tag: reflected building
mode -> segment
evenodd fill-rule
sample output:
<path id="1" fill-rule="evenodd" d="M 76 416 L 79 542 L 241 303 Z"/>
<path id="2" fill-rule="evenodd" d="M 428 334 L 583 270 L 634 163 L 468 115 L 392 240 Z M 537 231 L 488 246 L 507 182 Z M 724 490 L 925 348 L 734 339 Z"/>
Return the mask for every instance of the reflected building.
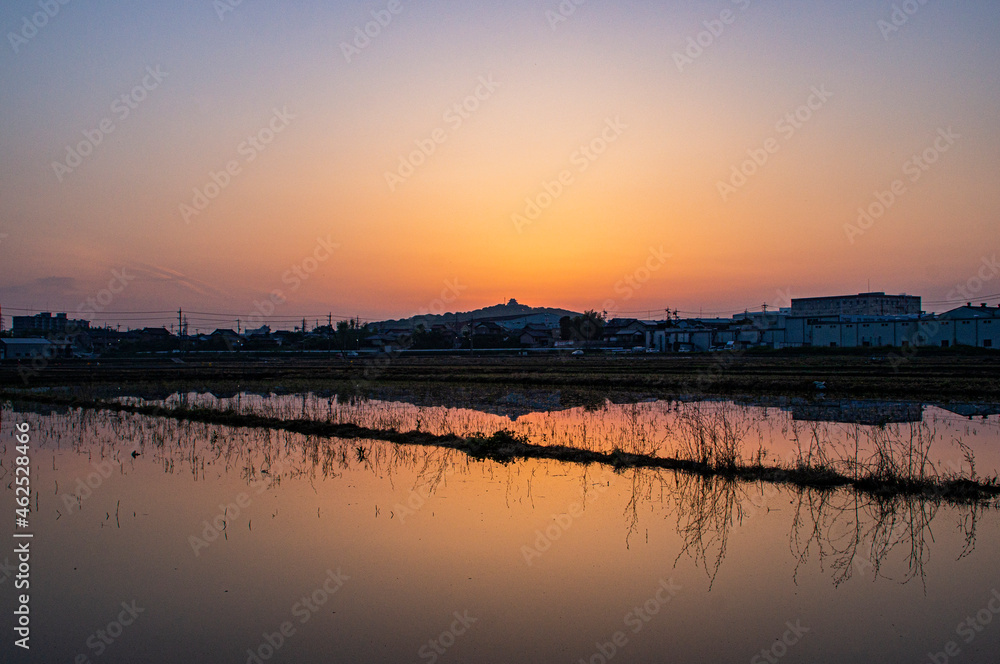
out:
<path id="1" fill-rule="evenodd" d="M 923 404 L 918 402 L 893 402 L 858 400 L 837 400 L 792 405 L 788 408 L 793 420 L 858 424 L 876 426 L 893 423 L 921 422 L 923 417 Z"/>

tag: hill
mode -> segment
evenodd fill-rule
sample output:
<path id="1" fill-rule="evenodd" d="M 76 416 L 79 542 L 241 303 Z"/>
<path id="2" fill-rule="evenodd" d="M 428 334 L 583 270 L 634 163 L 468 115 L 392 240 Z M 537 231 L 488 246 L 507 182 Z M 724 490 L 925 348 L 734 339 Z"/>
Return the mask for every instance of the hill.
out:
<path id="1" fill-rule="evenodd" d="M 558 308 L 544 307 L 533 307 L 519 303 L 514 298 L 508 302 L 465 312 L 450 312 L 442 314 L 423 314 L 401 319 L 386 320 L 375 324 L 383 329 L 396 327 L 412 329 L 421 324 L 427 329 L 437 324 L 442 324 L 452 326 L 474 320 L 478 322 L 489 321 L 499 322 L 531 317 L 540 321 L 546 320 L 557 326 L 558 319 L 564 316 L 577 316 L 581 313 Z"/>

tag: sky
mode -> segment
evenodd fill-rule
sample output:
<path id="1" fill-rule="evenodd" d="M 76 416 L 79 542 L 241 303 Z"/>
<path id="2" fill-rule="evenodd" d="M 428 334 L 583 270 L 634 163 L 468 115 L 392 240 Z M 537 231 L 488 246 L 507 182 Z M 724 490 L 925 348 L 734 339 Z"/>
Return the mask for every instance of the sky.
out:
<path id="1" fill-rule="evenodd" d="M 183 307 L 195 328 L 229 327 L 254 315 L 279 327 L 299 316 L 372 320 L 479 308 L 515 298 L 525 304 L 655 317 L 666 309 L 706 315 L 789 305 L 789 298 L 880 291 L 921 295 L 926 311 L 946 310 L 959 301 L 1000 302 L 997 225 L 1000 214 L 1000 2 L 966 0 L 805 2 L 749 0 L 662 3 L 594 0 L 283 2 L 264 0 L 185 0 L 167 3 L 72 0 L 8 0 L 0 12 L 0 303 L 4 316 L 60 310 L 127 327 L 170 324 Z"/>

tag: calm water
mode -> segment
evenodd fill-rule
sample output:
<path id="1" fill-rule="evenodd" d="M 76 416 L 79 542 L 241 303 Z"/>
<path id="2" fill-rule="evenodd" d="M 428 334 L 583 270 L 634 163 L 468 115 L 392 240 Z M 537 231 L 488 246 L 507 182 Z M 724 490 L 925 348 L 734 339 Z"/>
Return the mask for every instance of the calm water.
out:
<path id="1" fill-rule="evenodd" d="M 1000 643 L 1000 524 L 996 510 L 946 506 L 911 500 L 875 501 L 844 491 L 819 493 L 695 478 L 671 472 L 623 471 L 544 461 L 503 464 L 470 460 L 460 453 L 375 442 L 317 439 L 284 433 L 188 424 L 137 416 L 6 408 L 2 410 L 4 509 L 13 514 L 13 426 L 26 421 L 32 430 L 32 633 L 30 658 L 4 640 L 5 661 L 58 662 L 634 662 L 913 662 L 948 661 L 993 662 Z M 881 436 L 926 441 L 940 470 L 968 469 L 971 450 L 979 474 L 996 472 L 999 420 L 995 415 L 973 417 L 936 406 L 855 403 L 748 406 L 723 402 L 566 405 L 555 395 L 521 395 L 474 408 L 445 399 L 361 400 L 325 395 L 191 395 L 169 398 L 289 416 L 361 421 L 443 432 L 508 428 L 545 441 L 671 452 L 698 426 L 732 431 L 749 456 L 762 448 L 777 461 L 795 449 L 861 447 Z M 8 626 L 13 604 L 12 576 L 0 582 Z"/>

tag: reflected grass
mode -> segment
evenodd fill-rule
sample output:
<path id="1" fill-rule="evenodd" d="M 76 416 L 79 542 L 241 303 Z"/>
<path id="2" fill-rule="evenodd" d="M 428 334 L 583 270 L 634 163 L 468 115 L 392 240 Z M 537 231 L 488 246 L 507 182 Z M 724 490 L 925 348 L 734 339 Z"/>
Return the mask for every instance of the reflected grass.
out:
<path id="1" fill-rule="evenodd" d="M 743 454 L 745 436 L 753 429 L 754 420 L 732 404 L 702 410 L 701 403 L 684 411 L 676 420 L 681 443 L 670 457 L 653 453 L 657 448 L 641 420 L 626 418 L 614 426 L 627 433 L 628 449 L 613 447 L 609 452 L 570 445 L 533 443 L 525 433 L 498 428 L 461 435 L 446 420 L 438 424 L 449 433 L 431 433 L 418 425 L 404 431 L 405 422 L 394 409 L 381 409 L 373 401 L 362 407 L 364 425 L 340 421 L 340 404 L 328 401 L 329 418 L 315 418 L 304 397 L 298 412 L 264 413 L 258 407 L 245 409 L 239 401 L 233 407 L 222 409 L 187 404 L 183 398 L 170 405 L 72 398 L 48 394 L 19 395 L 37 403 L 67 406 L 84 410 L 127 413 L 192 423 L 285 432 L 324 438 L 381 440 L 399 444 L 437 447 L 461 452 L 471 457 L 507 463 L 522 459 L 548 459 L 581 464 L 600 464 L 619 470 L 630 468 L 666 469 L 742 482 L 762 482 L 828 490 L 847 488 L 874 497 L 905 496 L 959 503 L 994 501 L 1000 494 L 998 477 L 977 478 L 973 461 L 971 472 L 940 472 L 929 460 L 929 449 L 937 435 L 927 424 L 911 425 L 908 436 L 889 435 L 897 429 L 877 428 L 870 435 L 875 448 L 869 455 L 836 453 L 823 444 L 817 432 L 800 445 L 790 464 L 766 463 L 762 451 L 748 459 Z M 358 417 L 354 407 L 348 419 Z M 360 462 L 365 456 L 355 451 Z"/>
<path id="2" fill-rule="evenodd" d="M 673 466 L 659 457 L 635 463 L 628 453 L 618 451 L 599 462 L 615 470 L 622 501 L 626 545 L 632 544 L 646 514 L 661 513 L 681 542 L 674 565 L 686 556 L 714 582 L 726 557 L 734 530 L 774 507 L 793 505 L 787 538 L 796 569 L 816 563 L 829 572 L 835 585 L 866 574 L 903 583 L 925 579 L 933 539 L 931 525 L 941 511 L 959 515 L 964 544 L 960 559 L 974 548 L 978 518 L 996 502 L 986 497 L 950 496 L 943 492 L 865 491 L 850 483 L 833 484 L 796 481 L 793 474 L 755 481 L 741 464 L 727 462 L 718 468 Z M 360 470 L 391 481 L 404 476 L 419 504 L 446 484 L 448 477 L 478 468 L 507 477 L 508 498 L 531 500 L 531 479 L 537 467 L 510 463 L 519 459 L 548 458 L 562 462 L 577 460 L 585 497 L 590 473 L 595 470 L 590 451 L 577 450 L 568 458 L 509 434 L 457 438 L 466 447 L 436 444 L 386 444 L 376 439 L 328 437 L 275 428 L 209 423 L 165 413 L 152 417 L 117 404 L 74 409 L 50 405 L 31 405 L 33 429 L 47 445 L 97 459 L 111 459 L 126 474 L 138 463 L 153 463 L 165 473 L 190 474 L 196 482 L 210 482 L 223 474 L 235 474 L 250 486 L 278 489 L 286 480 L 311 481 L 335 479 Z M 914 434 L 913 440 L 888 437 L 882 456 L 872 460 L 871 473 L 879 478 L 887 467 L 918 477 L 930 469 L 920 462 L 920 452 L 934 440 Z M 738 420 L 714 435 L 707 430 L 709 420 L 699 423 L 706 440 L 725 440 L 724 430 L 738 431 Z M 802 463 L 824 460 L 810 454 L 808 438 L 803 438 Z M 864 478 L 866 461 L 852 466 L 854 482 Z M 406 515 L 397 504 L 389 507 L 401 521 Z M 776 469 L 761 466 L 762 472 L 777 473 Z M 646 520 L 647 535 L 656 526 Z M 949 502 L 963 504 L 942 511 Z M 559 465 L 549 472 L 566 473 Z M 130 454 L 139 451 L 138 461 Z"/>

